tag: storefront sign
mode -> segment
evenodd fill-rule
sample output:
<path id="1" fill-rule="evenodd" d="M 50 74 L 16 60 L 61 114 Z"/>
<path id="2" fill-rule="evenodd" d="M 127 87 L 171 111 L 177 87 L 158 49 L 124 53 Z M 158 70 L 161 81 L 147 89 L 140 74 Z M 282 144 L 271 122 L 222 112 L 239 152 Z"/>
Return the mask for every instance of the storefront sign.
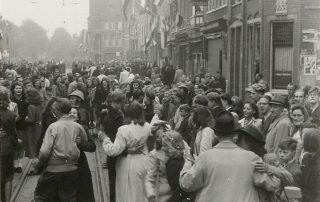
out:
<path id="1" fill-rule="evenodd" d="M 306 55 L 301 57 L 301 64 L 303 64 L 304 74 L 305 75 L 316 75 L 317 66 L 316 63 L 317 59 L 316 56 L 312 55 Z"/>

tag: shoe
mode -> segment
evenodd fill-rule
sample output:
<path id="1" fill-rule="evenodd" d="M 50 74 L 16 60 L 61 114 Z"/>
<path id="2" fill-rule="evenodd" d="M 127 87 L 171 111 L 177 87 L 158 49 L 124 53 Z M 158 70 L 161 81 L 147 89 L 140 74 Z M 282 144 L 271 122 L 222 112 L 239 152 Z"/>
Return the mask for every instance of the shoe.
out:
<path id="1" fill-rule="evenodd" d="M 15 173 L 22 173 L 23 169 L 22 171 L 22 167 L 15 167 L 14 169 Z"/>

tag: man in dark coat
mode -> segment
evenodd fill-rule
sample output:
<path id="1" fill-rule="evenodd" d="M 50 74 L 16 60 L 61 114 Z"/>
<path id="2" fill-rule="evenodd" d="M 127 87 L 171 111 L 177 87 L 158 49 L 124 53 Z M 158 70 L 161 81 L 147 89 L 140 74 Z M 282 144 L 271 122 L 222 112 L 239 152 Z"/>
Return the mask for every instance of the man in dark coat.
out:
<path id="1" fill-rule="evenodd" d="M 124 124 L 124 118 L 122 110 L 125 103 L 126 98 L 124 94 L 122 92 L 116 91 L 117 92 L 113 92 L 110 96 L 111 104 L 104 108 L 101 112 L 101 125 L 105 134 L 110 138 L 112 142 L 114 142 L 117 134 L 118 128 Z M 116 201 L 115 196 L 115 192 L 116 182 L 115 184 L 116 176 L 115 164 L 116 162 L 116 157 L 108 157 L 107 160 L 108 172 L 109 176 L 110 196 L 110 200 L 111 202 L 115 202 Z"/>

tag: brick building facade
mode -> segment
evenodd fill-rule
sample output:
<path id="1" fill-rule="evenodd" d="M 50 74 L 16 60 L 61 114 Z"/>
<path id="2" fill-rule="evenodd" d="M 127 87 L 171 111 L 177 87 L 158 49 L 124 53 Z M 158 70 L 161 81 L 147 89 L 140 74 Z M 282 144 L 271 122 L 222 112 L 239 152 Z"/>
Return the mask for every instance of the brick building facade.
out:
<path id="1" fill-rule="evenodd" d="M 245 96 L 244 89 L 252 83 L 256 73 L 261 73 L 269 83 L 271 91 L 277 93 L 284 93 L 288 83 L 296 83 L 302 85 L 314 85 L 318 82 L 315 69 L 320 66 L 320 47 L 319 43 L 320 35 L 320 1 L 314 0 L 247 0 L 243 3 L 243 0 L 171 0 L 170 5 L 172 11 L 171 16 L 174 25 L 171 29 L 170 40 L 171 53 L 170 57 L 172 64 L 182 66 L 187 74 L 191 76 L 204 71 L 214 73 L 219 69 L 228 81 L 228 90 L 231 94 Z M 204 17 L 197 23 L 192 23 L 192 19 Z"/>

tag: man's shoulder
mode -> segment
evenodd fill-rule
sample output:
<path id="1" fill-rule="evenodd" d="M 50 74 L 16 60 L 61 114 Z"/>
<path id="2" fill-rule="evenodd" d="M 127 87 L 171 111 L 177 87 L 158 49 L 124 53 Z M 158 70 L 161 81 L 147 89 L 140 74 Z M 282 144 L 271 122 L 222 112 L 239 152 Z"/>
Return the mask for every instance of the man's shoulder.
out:
<path id="1" fill-rule="evenodd" d="M 291 125 L 291 121 L 288 116 L 284 116 L 279 120 L 279 124 L 282 125 L 287 125 L 289 128 Z"/>
<path id="2" fill-rule="evenodd" d="M 217 159 L 215 160 L 221 161 L 221 159 L 224 159 L 232 157 L 243 159 L 248 159 L 251 161 L 259 161 L 260 157 L 258 156 L 254 153 L 250 151 L 245 150 L 237 146 L 231 148 L 229 147 L 219 147 L 215 146 L 213 148 L 202 153 L 201 153 L 199 157 L 201 157 L 206 160 L 208 159 L 213 160 Z"/>
<path id="3" fill-rule="evenodd" d="M 61 119 L 51 124 L 50 127 L 63 127 L 70 128 L 70 126 L 74 127 L 75 128 L 82 128 L 82 126 L 78 123 L 70 119 L 71 120 L 65 119 Z"/>

